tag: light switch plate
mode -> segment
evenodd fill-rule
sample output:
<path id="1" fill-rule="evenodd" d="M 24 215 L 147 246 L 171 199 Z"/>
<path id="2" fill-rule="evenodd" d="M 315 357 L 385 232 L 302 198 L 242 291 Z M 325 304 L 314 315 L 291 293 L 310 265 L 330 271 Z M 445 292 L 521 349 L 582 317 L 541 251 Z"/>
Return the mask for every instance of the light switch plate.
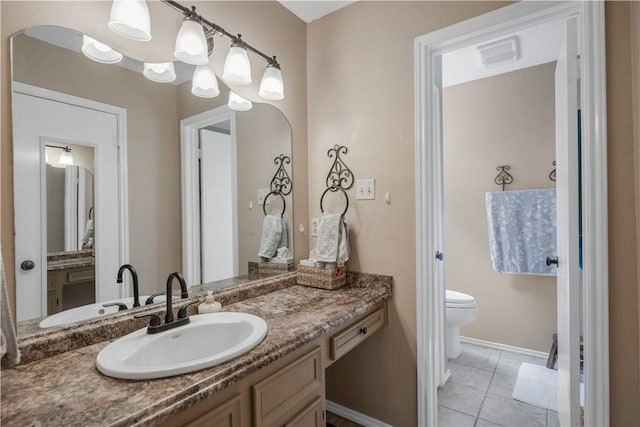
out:
<path id="1" fill-rule="evenodd" d="M 363 200 L 371 200 L 375 199 L 375 179 L 359 179 L 356 183 L 356 199 Z"/>
<path id="2" fill-rule="evenodd" d="M 318 235 L 319 222 L 319 218 L 311 218 L 311 237 L 317 237 Z"/>
<path id="3" fill-rule="evenodd" d="M 264 200 L 270 191 L 267 187 L 267 189 L 259 189 L 257 190 L 258 200 L 258 205 L 260 206 L 264 205 Z"/>

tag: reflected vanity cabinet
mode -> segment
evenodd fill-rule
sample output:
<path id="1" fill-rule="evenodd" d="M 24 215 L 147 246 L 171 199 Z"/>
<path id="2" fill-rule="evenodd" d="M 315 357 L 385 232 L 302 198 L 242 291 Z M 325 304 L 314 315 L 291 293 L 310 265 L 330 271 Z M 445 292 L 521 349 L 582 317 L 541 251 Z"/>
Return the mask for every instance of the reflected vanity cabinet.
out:
<path id="1" fill-rule="evenodd" d="M 95 303 L 95 266 L 90 266 L 51 270 L 47 270 L 47 314 L 50 315 L 65 310 L 87 304 Z"/>
<path id="2" fill-rule="evenodd" d="M 385 304 L 356 319 L 332 334 L 316 339 L 277 361 L 244 378 L 237 383 L 190 407 L 160 425 L 164 427 L 173 426 L 255 427 L 288 426 L 322 427 L 326 426 L 325 405 L 325 390 L 324 369 L 387 324 L 387 305 Z"/>

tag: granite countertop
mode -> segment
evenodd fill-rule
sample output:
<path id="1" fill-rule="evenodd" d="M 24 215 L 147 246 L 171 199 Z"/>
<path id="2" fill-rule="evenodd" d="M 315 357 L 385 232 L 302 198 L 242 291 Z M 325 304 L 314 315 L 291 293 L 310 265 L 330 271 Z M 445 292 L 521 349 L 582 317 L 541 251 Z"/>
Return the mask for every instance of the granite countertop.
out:
<path id="1" fill-rule="evenodd" d="M 59 271 L 74 268 L 93 266 L 95 265 L 95 257 L 93 248 L 79 251 L 49 253 L 47 257 L 47 271 Z"/>
<path id="2" fill-rule="evenodd" d="M 95 369 L 95 357 L 110 341 L 94 344 L 2 371 L 1 394 L 1 419 L 3 424 L 14 426 L 48 426 L 59 425 L 106 426 L 153 425 L 168 418 L 293 351 L 364 314 L 391 297 L 391 276 L 364 275 L 353 277 L 350 286 L 331 291 L 295 285 L 266 294 L 225 305 L 222 310 L 245 312 L 262 317 L 268 323 L 269 331 L 263 342 L 246 354 L 226 363 L 208 369 L 164 379 L 141 381 L 120 380 L 104 376 Z"/>

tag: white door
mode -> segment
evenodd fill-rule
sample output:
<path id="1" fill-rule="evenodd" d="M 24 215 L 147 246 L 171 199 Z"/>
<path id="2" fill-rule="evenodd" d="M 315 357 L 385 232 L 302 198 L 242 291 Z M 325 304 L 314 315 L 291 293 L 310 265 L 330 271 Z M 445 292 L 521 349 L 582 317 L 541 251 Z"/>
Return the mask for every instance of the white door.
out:
<path id="1" fill-rule="evenodd" d="M 238 275 L 236 208 L 236 151 L 229 134 L 202 129 L 200 130 L 201 144 L 201 254 L 202 283 L 225 279 Z"/>
<path id="2" fill-rule="evenodd" d="M 46 216 L 41 214 L 46 202 L 45 144 L 51 140 L 95 147 L 95 244 L 96 266 L 96 301 L 119 298 L 119 287 L 114 283 L 120 261 L 119 182 L 117 137 L 118 133 L 117 115 L 21 93 L 13 92 L 14 203 L 15 225 L 16 292 L 17 321 L 47 316 L 46 285 L 47 246 L 46 241 Z M 36 265 L 31 269 L 21 269 L 21 262 L 31 260 Z"/>
<path id="3" fill-rule="evenodd" d="M 556 111 L 556 159 L 558 164 L 556 185 L 557 195 L 557 262 L 558 352 L 558 405 L 561 426 L 580 426 L 579 333 L 580 320 L 579 313 L 580 307 L 578 273 L 578 221 L 579 217 L 578 200 L 578 109 L 577 90 L 578 86 L 577 41 L 577 18 L 571 18 L 566 21 L 564 39 L 558 59 L 555 75 Z"/>

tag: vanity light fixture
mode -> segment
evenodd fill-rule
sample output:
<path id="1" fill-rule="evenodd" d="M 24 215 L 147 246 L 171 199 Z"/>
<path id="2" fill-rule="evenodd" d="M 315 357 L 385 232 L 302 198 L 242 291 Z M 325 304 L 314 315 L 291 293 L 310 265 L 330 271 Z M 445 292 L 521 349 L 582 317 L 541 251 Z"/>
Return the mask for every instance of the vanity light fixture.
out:
<path id="1" fill-rule="evenodd" d="M 219 89 L 217 79 L 214 72 L 206 65 L 197 66 L 193 76 L 191 93 L 196 96 L 204 98 L 212 98 L 218 96 L 220 92 Z"/>
<path id="2" fill-rule="evenodd" d="M 174 56 L 181 61 L 193 65 L 205 65 L 209 63 L 207 41 L 203 27 L 195 12 L 195 7 L 192 6 L 192 11 L 185 16 L 181 27 L 177 35 L 175 45 Z"/>
<path id="3" fill-rule="evenodd" d="M 246 111 L 252 109 L 252 103 L 248 100 L 236 94 L 234 91 L 230 90 L 229 92 L 228 107 L 236 111 Z"/>
<path id="4" fill-rule="evenodd" d="M 174 56 L 181 61 L 194 65 L 207 65 L 213 35 L 218 35 L 228 39 L 233 43 L 225 61 L 223 79 L 232 84 L 245 85 L 252 82 L 251 67 L 248 56 L 249 50 L 267 62 L 267 66 L 261 82 L 259 96 L 269 100 L 282 100 L 284 96 L 282 73 L 275 56 L 269 56 L 242 40 L 240 34 L 236 35 L 231 33 L 197 13 L 195 7 L 188 8 L 173 0 L 160 0 L 184 15 L 184 20 L 177 36 Z M 114 0 L 109 27 L 116 33 L 135 40 L 147 40 L 151 39 L 148 9 L 144 0 Z M 147 67 L 145 63 L 145 76 L 152 78 L 147 75 Z M 172 80 L 155 80 L 166 82 Z M 194 94 L 199 91 L 191 89 Z M 124 10 L 131 11 L 125 14 Z"/>
<path id="5" fill-rule="evenodd" d="M 150 20 L 149 11 L 145 0 L 114 0 L 111 10 L 108 26 L 114 32 L 126 38 L 138 41 L 147 41 L 151 40 L 150 27 Z"/>
<path id="6" fill-rule="evenodd" d="M 66 166 L 74 164 L 74 160 L 71 151 L 73 150 L 68 146 L 58 146 L 46 144 L 45 149 L 45 162 L 49 164 L 54 167 L 62 168 Z M 63 151 L 60 155 L 57 163 L 50 163 L 48 153 L 46 149 L 47 147 L 50 148 L 59 149 Z"/>
<path id="7" fill-rule="evenodd" d="M 167 83 L 171 82 L 176 79 L 175 69 L 173 62 L 155 63 L 149 63 L 145 62 L 144 64 L 143 75 L 150 80 L 161 83 Z"/>
<path id="8" fill-rule="evenodd" d="M 121 53 L 114 50 L 110 47 L 88 36 L 83 35 L 82 51 L 85 56 L 94 61 L 106 64 L 114 64 L 120 62 L 124 56 Z"/>
<path id="9" fill-rule="evenodd" d="M 276 63 L 270 63 L 266 68 L 260 83 L 259 94 L 262 97 L 269 100 L 282 100 L 284 97 L 284 86 L 280 66 Z"/>
<path id="10" fill-rule="evenodd" d="M 246 85 L 250 84 L 252 80 L 251 75 L 251 68 L 248 56 L 247 50 L 245 47 L 240 34 L 238 34 L 236 41 L 233 42 L 225 60 L 224 66 L 223 79 L 227 82 L 239 85 Z"/>

